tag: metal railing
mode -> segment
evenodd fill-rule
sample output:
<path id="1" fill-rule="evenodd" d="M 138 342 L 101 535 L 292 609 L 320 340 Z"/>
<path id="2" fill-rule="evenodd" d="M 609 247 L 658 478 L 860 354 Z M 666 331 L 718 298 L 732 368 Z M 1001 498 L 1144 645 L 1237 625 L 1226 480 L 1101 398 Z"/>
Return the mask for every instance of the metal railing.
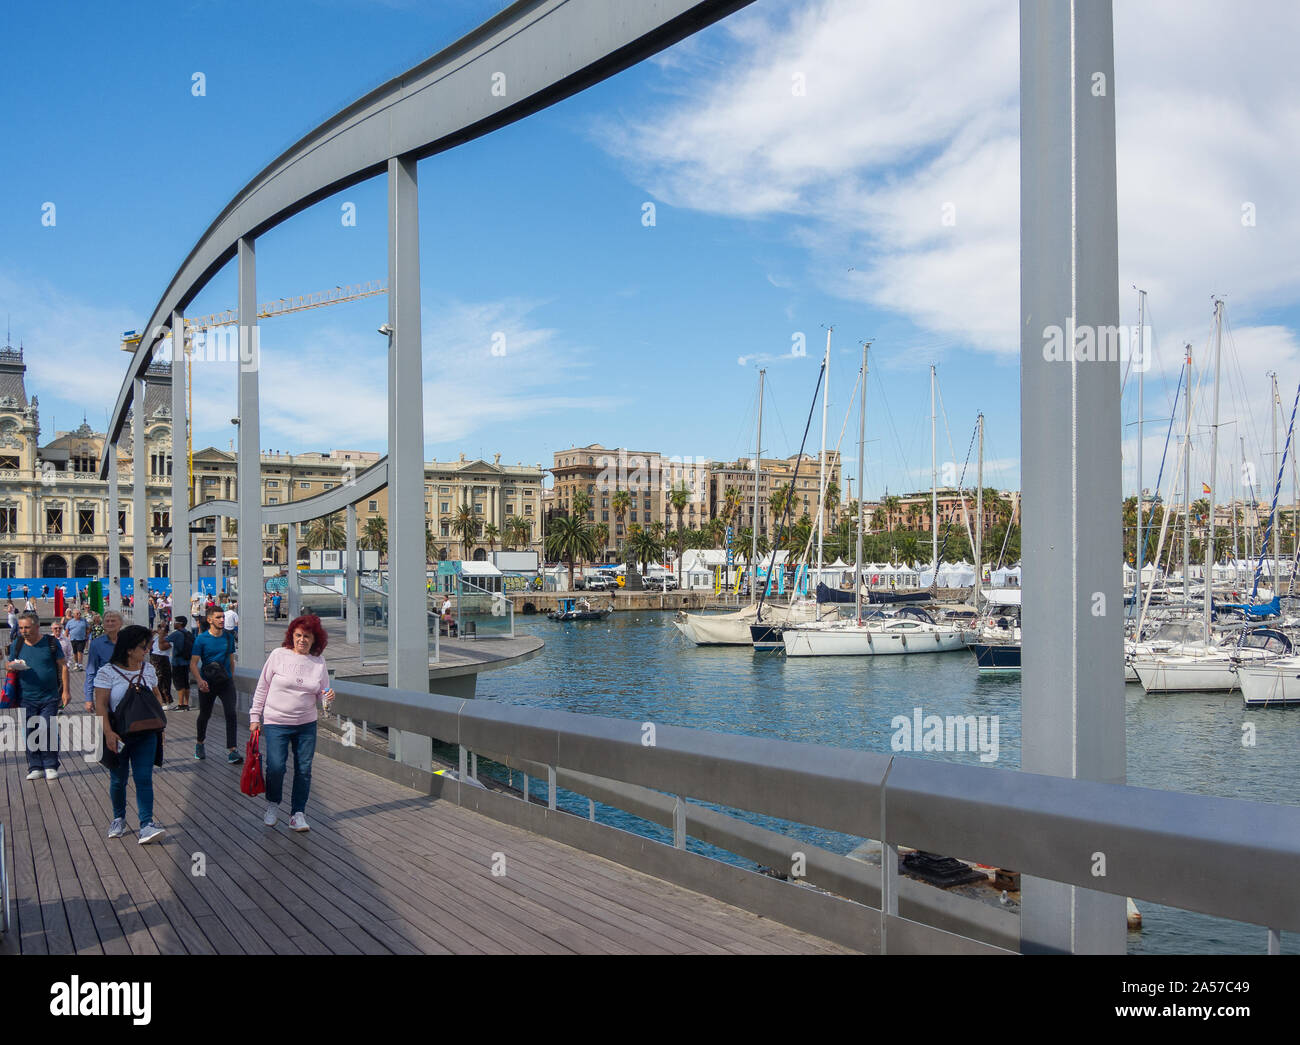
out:
<path id="1" fill-rule="evenodd" d="M 458 575 L 455 608 L 459 638 L 514 637 L 514 602 L 504 592 L 492 592 Z"/>
<path id="2" fill-rule="evenodd" d="M 823 917 L 824 935 L 853 931 L 853 946 L 869 951 L 948 950 L 969 952 L 1018 949 L 1019 928 L 1009 928 L 1005 912 L 899 878 L 898 846 L 951 855 L 1047 880 L 1268 927 L 1267 950 L 1278 950 L 1281 930 L 1300 931 L 1300 808 L 1133 787 L 704 731 L 338 682 L 335 713 L 444 740 L 459 748 L 460 782 L 440 777 L 441 793 L 481 812 L 581 846 L 585 844 L 565 818 L 556 820 L 560 787 L 587 798 L 592 820 L 596 800 L 673 827 L 673 849 L 685 850 L 688 836 L 791 872 L 861 906 Z M 700 801 L 882 842 L 880 870 L 700 805 Z M 524 772 L 524 789 L 544 775 L 547 800 L 539 818 L 522 798 L 481 790 L 471 769 L 481 756 Z M 600 841 L 601 854 L 705 891 L 718 872 L 684 878 L 642 837 L 615 831 L 631 841 Z M 766 916 L 808 928 L 806 906 L 811 889 L 768 894 Z M 413 780 L 411 768 L 392 763 L 395 779 Z M 1105 854 L 1104 873 L 1098 875 L 1098 853 Z"/>
<path id="3" fill-rule="evenodd" d="M 363 666 L 386 662 L 388 657 L 389 619 L 389 595 L 382 577 L 379 585 L 368 579 L 360 580 L 358 640 L 360 661 Z M 427 631 L 429 638 L 430 664 L 439 663 L 441 655 L 441 647 L 437 614 L 430 596 L 427 600 Z"/>
<path id="4" fill-rule="evenodd" d="M 8 864 L 6 856 L 6 839 L 4 823 L 0 822 L 0 938 L 9 933 L 11 925 L 11 904 L 8 871 Z"/>

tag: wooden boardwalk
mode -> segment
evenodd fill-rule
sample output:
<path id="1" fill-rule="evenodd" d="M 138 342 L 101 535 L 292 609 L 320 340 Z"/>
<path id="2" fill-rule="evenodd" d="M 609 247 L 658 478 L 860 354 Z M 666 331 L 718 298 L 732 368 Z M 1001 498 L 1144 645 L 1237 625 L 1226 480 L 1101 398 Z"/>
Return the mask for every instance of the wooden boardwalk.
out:
<path id="1" fill-rule="evenodd" d="M 240 767 L 226 765 L 218 715 L 209 728 L 207 761 L 192 760 L 196 712 L 170 714 L 166 764 L 155 772 L 155 817 L 167 829 L 162 844 L 138 845 L 134 783 L 127 787 L 128 835 L 112 842 L 105 837 L 111 817 L 107 772 L 76 754 L 63 755 L 60 779 L 27 781 L 23 752 L 0 752 L 0 805 L 13 900 L 13 926 L 0 943 L 0 953 L 77 954 L 634 953 L 850 953 L 844 948 L 561 844 L 494 821 L 321 756 L 314 763 L 308 834 L 288 831 L 286 801 L 276 828 L 262 825 L 263 800 L 244 797 L 238 789 Z"/>

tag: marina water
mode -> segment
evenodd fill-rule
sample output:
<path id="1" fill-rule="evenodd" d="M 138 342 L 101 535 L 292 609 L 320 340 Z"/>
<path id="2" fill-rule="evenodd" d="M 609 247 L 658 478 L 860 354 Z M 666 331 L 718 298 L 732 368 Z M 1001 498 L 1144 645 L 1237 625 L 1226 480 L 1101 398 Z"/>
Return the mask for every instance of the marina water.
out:
<path id="1" fill-rule="evenodd" d="M 600 622 L 557 624 L 540 617 L 516 617 L 516 630 L 535 634 L 547 643 L 541 656 L 522 665 L 479 675 L 478 697 L 517 704 L 804 743 L 891 753 L 895 716 L 934 715 L 998 716 L 998 760 L 981 762 L 980 752 L 915 752 L 909 757 L 931 757 L 1014 770 L 1020 759 L 1020 675 L 979 673 L 969 652 L 891 657 L 820 657 L 787 662 L 782 655 L 756 655 L 749 648 L 693 647 L 672 626 L 672 612 L 619 612 Z M 1300 708 L 1244 709 L 1239 694 L 1144 695 L 1139 685 L 1127 686 L 1127 756 L 1129 785 L 1283 804 L 1300 804 Z M 1135 898 L 1143 916 L 1143 930 L 1128 933 L 1130 953 L 1265 953 L 1265 929 L 1167 908 Z M 836 852 L 849 853 L 862 839 L 732 810 L 747 820 Z M 598 820 L 671 843 L 669 830 L 597 803 Z M 690 849 L 752 868 L 750 862 L 691 840 Z M 587 800 L 561 792 L 560 806 L 585 817 Z M 1283 951 L 1300 954 L 1300 938 L 1284 933 Z M 543 780 L 534 793 L 543 797 Z"/>

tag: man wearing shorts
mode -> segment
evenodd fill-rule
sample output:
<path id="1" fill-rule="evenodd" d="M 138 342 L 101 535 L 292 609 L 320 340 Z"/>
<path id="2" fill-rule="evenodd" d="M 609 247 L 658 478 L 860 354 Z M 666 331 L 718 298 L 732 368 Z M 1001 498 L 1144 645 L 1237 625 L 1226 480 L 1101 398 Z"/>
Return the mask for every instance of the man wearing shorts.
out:
<path id="1" fill-rule="evenodd" d="M 174 629 L 167 637 L 170 648 L 172 667 L 172 685 L 176 692 L 177 701 L 174 711 L 190 711 L 189 694 L 191 681 L 189 668 L 190 658 L 195 637 L 187 627 L 188 621 L 184 615 L 173 618 Z"/>
<path id="2" fill-rule="evenodd" d="M 74 661 L 73 670 L 80 670 L 84 668 L 83 661 L 88 635 L 88 626 L 82 615 L 81 611 L 78 607 L 74 612 L 67 625 L 67 634 L 72 646 Z"/>

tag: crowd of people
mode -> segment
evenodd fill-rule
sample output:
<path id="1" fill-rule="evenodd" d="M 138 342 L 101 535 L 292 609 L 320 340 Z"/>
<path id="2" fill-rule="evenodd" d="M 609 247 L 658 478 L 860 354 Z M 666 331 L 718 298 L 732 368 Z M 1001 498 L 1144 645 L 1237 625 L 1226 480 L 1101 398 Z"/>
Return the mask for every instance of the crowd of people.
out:
<path id="1" fill-rule="evenodd" d="M 101 719 L 113 817 L 108 838 L 125 836 L 127 777 L 135 783 L 140 845 L 157 841 L 165 832 L 154 816 L 153 770 L 163 764 L 165 714 L 153 719 L 138 709 L 151 695 L 159 712 L 190 712 L 192 690 L 197 690 L 198 712 L 194 760 L 206 760 L 206 734 L 216 703 L 221 702 L 226 763 L 235 767 L 245 761 L 238 748 L 235 674 L 239 620 L 235 601 L 223 603 L 197 592 L 191 601 L 191 614 L 172 617 L 170 596 L 150 593 L 150 625 L 124 624 L 122 613 L 110 608 L 100 615 L 78 601 L 52 621 L 49 634 L 42 635 L 40 617 L 30 602 L 21 612 L 10 602 L 10 641 L 6 648 L 5 674 L 21 681 L 20 705 L 26 717 L 27 780 L 58 780 L 60 765 L 55 717 L 73 704 L 71 675 L 81 671 L 83 709 Z M 334 696 L 323 655 L 328 640 L 318 617 L 303 614 L 288 624 L 281 646 L 267 655 L 253 697 L 248 729 L 253 738 L 265 737 L 265 826 L 276 824 L 291 750 L 294 758 L 289 827 L 298 832 L 310 830 L 305 817 L 315 748 L 318 703 L 327 710 Z"/>

